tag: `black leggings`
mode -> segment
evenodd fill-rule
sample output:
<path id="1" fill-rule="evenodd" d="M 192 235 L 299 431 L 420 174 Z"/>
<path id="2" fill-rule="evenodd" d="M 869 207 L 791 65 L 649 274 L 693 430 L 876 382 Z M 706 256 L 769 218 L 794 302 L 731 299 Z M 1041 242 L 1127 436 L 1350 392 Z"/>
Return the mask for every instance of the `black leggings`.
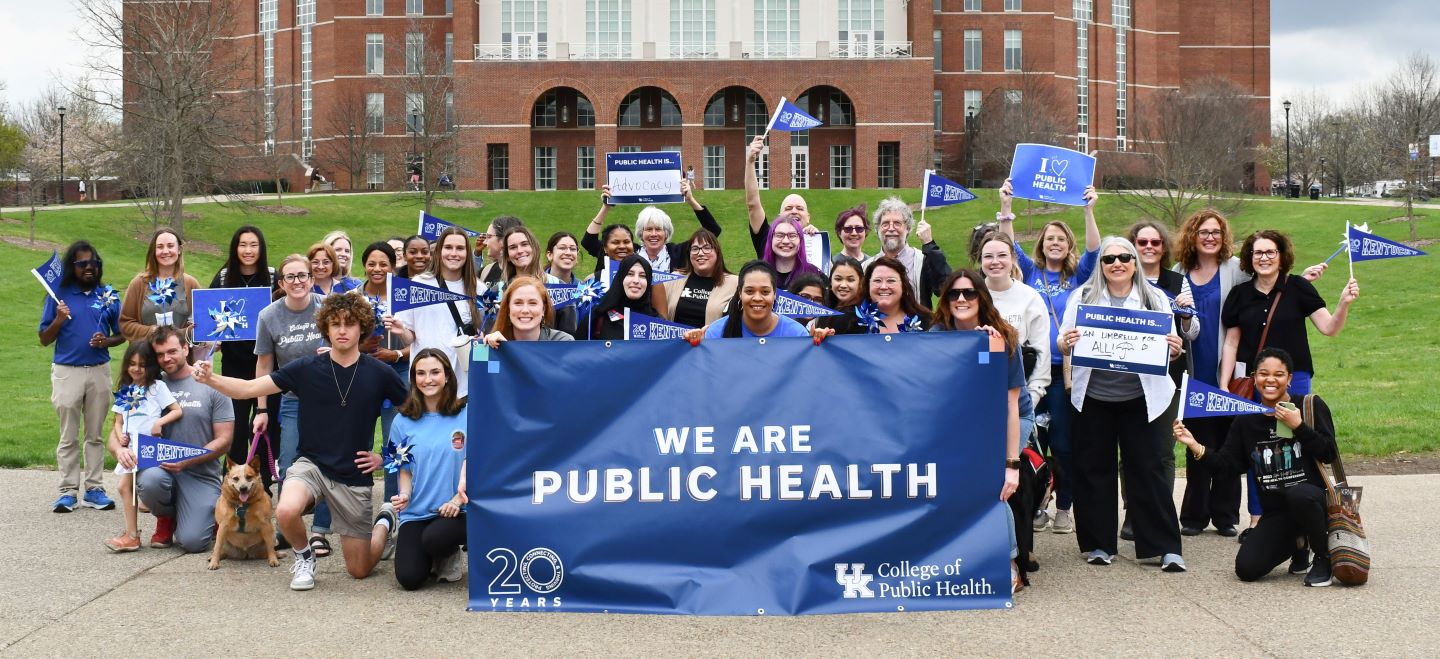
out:
<path id="1" fill-rule="evenodd" d="M 1265 512 L 1257 526 L 1248 534 L 1235 558 L 1235 572 L 1242 581 L 1255 581 L 1266 575 L 1296 553 L 1296 537 L 1304 537 L 1315 554 L 1315 561 L 1328 561 L 1326 501 L 1324 489 L 1312 483 L 1306 482 L 1294 485 L 1275 494 L 1262 493 L 1262 505 Z"/>
<path id="2" fill-rule="evenodd" d="M 405 590 L 415 590 L 424 585 L 431 573 L 434 562 L 452 555 L 466 542 L 466 527 L 465 518 L 463 514 L 452 518 L 440 517 L 406 522 L 400 526 L 394 558 L 394 568 L 397 581 Z"/>

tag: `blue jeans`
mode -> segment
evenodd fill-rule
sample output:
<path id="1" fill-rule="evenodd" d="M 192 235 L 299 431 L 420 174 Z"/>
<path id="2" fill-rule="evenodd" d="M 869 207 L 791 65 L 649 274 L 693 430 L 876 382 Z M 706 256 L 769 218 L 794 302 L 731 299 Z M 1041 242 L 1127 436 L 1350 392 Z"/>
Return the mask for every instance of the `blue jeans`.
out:
<path id="1" fill-rule="evenodd" d="M 1259 486 L 1253 468 L 1247 472 L 1247 506 L 1249 514 L 1253 517 L 1262 516 L 1263 512 L 1259 497 Z M 1296 372 L 1292 373 L 1292 381 L 1287 392 L 1293 397 L 1300 397 L 1312 393 L 1312 382 L 1313 374 L 1306 372 Z M 1255 395 L 1257 400 L 1259 395 L 1257 391 Z"/>
<path id="2" fill-rule="evenodd" d="M 390 434 L 393 421 L 398 412 L 395 407 L 386 402 L 382 408 L 381 419 L 382 436 L 381 441 L 382 445 L 390 440 Z M 384 472 L 384 501 L 387 502 L 398 493 L 398 473 Z M 394 363 L 392 367 L 408 388 L 409 384 L 409 359 Z"/>
<path id="3" fill-rule="evenodd" d="M 1062 364 L 1052 363 L 1052 379 L 1044 398 L 1036 408 L 1036 412 L 1048 412 L 1050 416 L 1049 426 L 1039 433 L 1037 442 L 1043 453 L 1049 452 L 1052 463 L 1052 469 L 1056 482 L 1056 506 L 1058 510 L 1068 510 L 1072 507 L 1073 497 L 1071 482 L 1073 471 L 1071 428 L 1075 411 L 1069 399 L 1069 392 L 1065 389 Z"/>
<path id="4" fill-rule="evenodd" d="M 296 397 L 286 396 L 280 400 L 281 432 L 280 463 L 279 467 L 282 479 L 298 456 L 300 402 Z M 331 518 L 327 503 L 321 502 L 315 507 L 312 533 L 320 534 L 329 533 Z"/>

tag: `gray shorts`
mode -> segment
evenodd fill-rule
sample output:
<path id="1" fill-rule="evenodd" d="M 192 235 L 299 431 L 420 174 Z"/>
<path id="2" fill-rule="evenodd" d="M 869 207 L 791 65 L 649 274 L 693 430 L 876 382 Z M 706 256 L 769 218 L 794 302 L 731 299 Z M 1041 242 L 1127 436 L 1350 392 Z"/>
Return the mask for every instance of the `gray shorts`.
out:
<path id="1" fill-rule="evenodd" d="M 327 501 L 332 514 L 332 530 L 345 537 L 371 538 L 373 525 L 371 501 L 373 486 L 350 486 L 328 479 L 309 458 L 302 457 L 297 459 L 287 472 L 285 479 L 287 485 L 292 481 L 300 483 L 307 487 L 318 502 Z"/>

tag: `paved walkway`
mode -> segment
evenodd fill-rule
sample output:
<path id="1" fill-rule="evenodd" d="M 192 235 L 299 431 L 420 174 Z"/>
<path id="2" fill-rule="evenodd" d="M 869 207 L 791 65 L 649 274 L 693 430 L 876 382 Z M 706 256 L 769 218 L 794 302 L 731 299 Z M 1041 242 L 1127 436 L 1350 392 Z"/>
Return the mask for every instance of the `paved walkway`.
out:
<path id="1" fill-rule="evenodd" d="M 1122 558 L 1106 569 L 1082 563 L 1073 537 L 1043 533 L 1036 538 L 1042 568 L 1013 610 L 772 618 L 466 613 L 465 584 L 438 584 L 410 594 L 397 587 L 389 562 L 363 582 L 345 576 L 340 556 L 322 559 L 317 590 L 304 593 L 288 591 L 288 555 L 278 569 L 259 561 L 225 562 L 217 572 L 205 570 L 205 557 L 149 548 L 129 555 L 108 555 L 100 541 L 122 526 L 121 513 L 85 509 L 63 516 L 48 511 L 57 475 L 39 470 L 0 470 L 0 542 L 6 556 L 0 567 L 0 656 L 373 656 L 584 655 L 862 656 L 866 655 L 1023 656 L 1425 656 L 1440 648 L 1440 554 L 1434 551 L 1440 537 L 1433 506 L 1440 475 L 1365 477 L 1365 520 L 1375 544 L 1372 582 L 1363 588 L 1306 589 L 1298 576 L 1278 575 L 1254 584 L 1238 583 L 1230 569 L 1237 544 L 1212 533 L 1185 540 L 1189 573 L 1173 575 L 1123 557 L 1134 550 L 1122 542 Z"/>

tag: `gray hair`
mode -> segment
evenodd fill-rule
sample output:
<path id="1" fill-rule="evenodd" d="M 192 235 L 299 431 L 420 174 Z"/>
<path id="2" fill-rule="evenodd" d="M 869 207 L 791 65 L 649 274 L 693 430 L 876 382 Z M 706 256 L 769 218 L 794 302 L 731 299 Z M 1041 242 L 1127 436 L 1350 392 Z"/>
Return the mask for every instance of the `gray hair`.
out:
<path id="1" fill-rule="evenodd" d="M 891 196 L 880 201 L 872 216 L 871 224 L 877 229 L 883 216 L 890 213 L 897 213 L 904 219 L 908 227 L 907 232 L 914 232 L 916 222 L 910 207 L 904 200 L 897 196 Z"/>
<path id="2" fill-rule="evenodd" d="M 645 227 L 656 226 L 664 230 L 667 243 L 673 235 L 674 229 L 672 220 L 665 212 L 654 205 L 650 205 L 641 210 L 636 221 L 634 236 L 638 241 Z"/>
<path id="3" fill-rule="evenodd" d="M 1118 236 L 1107 236 L 1102 240 L 1099 250 L 1101 258 L 1111 246 L 1121 246 L 1131 255 L 1134 271 L 1132 284 L 1139 293 L 1143 308 L 1147 310 L 1169 312 L 1171 307 L 1166 296 L 1145 279 L 1143 270 L 1140 266 L 1138 251 L 1128 239 Z M 1107 289 L 1103 264 L 1098 262 L 1097 256 L 1097 264 L 1081 292 L 1081 303 L 1086 304 L 1098 304 L 1102 295 Z"/>

